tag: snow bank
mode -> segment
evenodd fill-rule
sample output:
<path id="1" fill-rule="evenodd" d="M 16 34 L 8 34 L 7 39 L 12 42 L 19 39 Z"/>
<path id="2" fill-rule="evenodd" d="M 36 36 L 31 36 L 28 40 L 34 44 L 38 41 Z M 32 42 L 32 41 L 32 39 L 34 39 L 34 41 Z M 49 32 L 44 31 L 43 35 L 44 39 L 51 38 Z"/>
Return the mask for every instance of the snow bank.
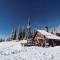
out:
<path id="1" fill-rule="evenodd" d="M 20 43 L 27 43 L 27 40 L 21 40 Z"/>
<path id="2" fill-rule="evenodd" d="M 60 60 L 60 46 L 52 47 L 45 48 L 36 46 L 26 47 L 21 46 L 20 42 L 21 43 L 22 42 L 11 41 L 9 42 L 4 42 L 0 43 L 0 60 Z"/>

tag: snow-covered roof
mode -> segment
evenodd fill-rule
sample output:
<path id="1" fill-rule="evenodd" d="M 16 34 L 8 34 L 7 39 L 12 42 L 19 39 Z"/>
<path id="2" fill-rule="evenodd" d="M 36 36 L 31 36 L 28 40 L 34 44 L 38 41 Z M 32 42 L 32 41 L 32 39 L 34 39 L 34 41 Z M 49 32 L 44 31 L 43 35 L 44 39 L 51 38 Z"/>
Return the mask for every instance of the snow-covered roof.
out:
<path id="1" fill-rule="evenodd" d="M 60 40 L 60 37 L 50 33 L 45 31 L 46 30 L 40 30 L 38 29 L 37 31 L 44 35 L 45 35 L 45 37 L 49 39 L 53 39 Z"/>

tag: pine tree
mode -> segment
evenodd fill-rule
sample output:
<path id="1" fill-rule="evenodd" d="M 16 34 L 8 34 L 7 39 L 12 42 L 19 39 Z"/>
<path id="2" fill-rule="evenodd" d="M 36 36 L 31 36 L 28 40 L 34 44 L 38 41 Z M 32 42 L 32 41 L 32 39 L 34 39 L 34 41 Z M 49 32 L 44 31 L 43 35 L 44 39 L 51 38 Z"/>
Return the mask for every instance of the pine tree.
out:
<path id="1" fill-rule="evenodd" d="M 19 32 L 18 36 L 18 40 L 21 40 L 22 38 L 22 32 Z"/>
<path id="2" fill-rule="evenodd" d="M 23 40 L 25 38 L 26 30 L 25 24 L 22 28 L 22 38 Z"/>
<path id="3" fill-rule="evenodd" d="M 18 32 L 18 40 L 22 40 L 22 29 L 19 25 Z"/>
<path id="4" fill-rule="evenodd" d="M 13 40 L 16 40 L 16 31 L 15 29 L 14 34 Z"/>
<path id="5" fill-rule="evenodd" d="M 11 34 L 11 38 L 12 40 L 16 40 L 16 33 L 17 33 L 16 29 L 13 29 Z"/>

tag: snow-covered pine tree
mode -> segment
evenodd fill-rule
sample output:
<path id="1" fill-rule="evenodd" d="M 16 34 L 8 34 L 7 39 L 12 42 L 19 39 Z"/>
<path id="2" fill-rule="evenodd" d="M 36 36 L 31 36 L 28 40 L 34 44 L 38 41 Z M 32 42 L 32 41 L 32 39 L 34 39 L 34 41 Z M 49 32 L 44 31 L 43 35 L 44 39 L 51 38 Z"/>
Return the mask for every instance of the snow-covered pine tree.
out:
<path id="1" fill-rule="evenodd" d="M 25 26 L 21 27 L 19 27 L 18 32 L 18 40 L 23 40 L 25 36 Z"/>
<path id="2" fill-rule="evenodd" d="M 23 28 L 19 27 L 18 34 L 18 40 L 21 40 L 22 38 L 22 29 Z"/>
<path id="3" fill-rule="evenodd" d="M 12 30 L 11 36 L 11 40 L 16 40 L 16 35 L 17 29 L 16 28 Z"/>

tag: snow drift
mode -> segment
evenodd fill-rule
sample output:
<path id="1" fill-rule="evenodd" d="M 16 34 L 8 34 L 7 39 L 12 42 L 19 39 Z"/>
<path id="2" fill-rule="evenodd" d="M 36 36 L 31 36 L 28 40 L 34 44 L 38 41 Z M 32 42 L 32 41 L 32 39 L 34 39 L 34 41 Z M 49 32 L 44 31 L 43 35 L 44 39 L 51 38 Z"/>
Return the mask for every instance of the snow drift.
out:
<path id="1" fill-rule="evenodd" d="M 60 60 L 60 46 L 52 47 L 45 48 L 36 46 L 26 47 L 21 46 L 21 42 L 11 41 L 9 42 L 4 42 L 0 43 L 0 60 Z"/>

